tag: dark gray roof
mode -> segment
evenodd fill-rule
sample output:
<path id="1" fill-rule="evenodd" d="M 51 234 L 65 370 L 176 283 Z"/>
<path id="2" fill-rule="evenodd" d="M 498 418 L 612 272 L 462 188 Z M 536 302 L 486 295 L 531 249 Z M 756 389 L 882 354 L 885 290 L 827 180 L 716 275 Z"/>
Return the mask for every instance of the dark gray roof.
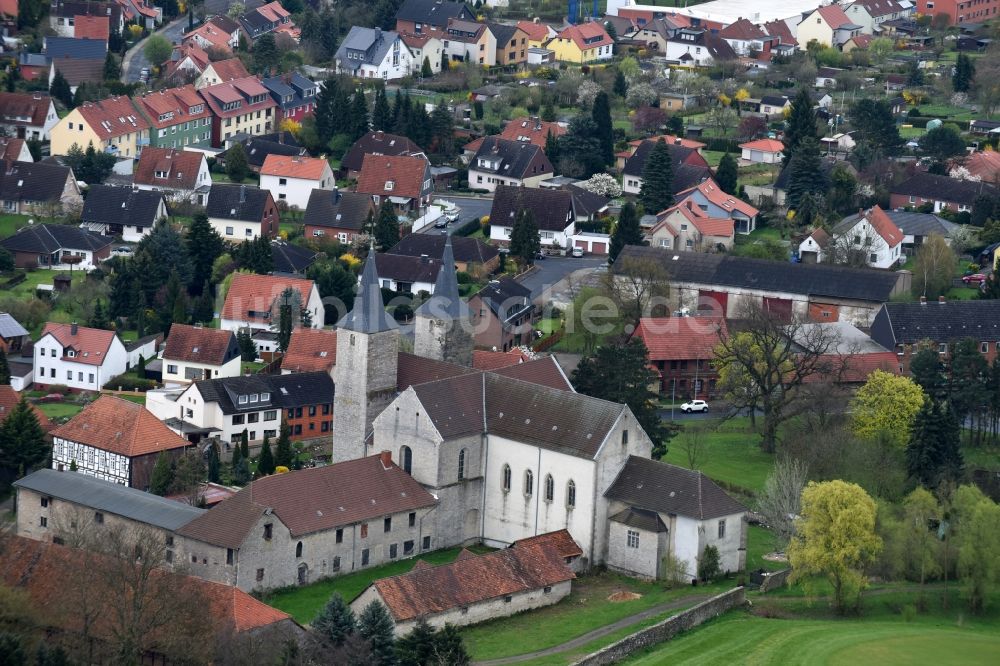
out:
<path id="1" fill-rule="evenodd" d="M 50 162 L 25 162 L 17 161 L 0 170 L 0 199 L 15 201 L 55 202 L 60 199 L 72 172 L 71 168 Z"/>
<path id="2" fill-rule="evenodd" d="M 231 414 L 272 408 L 281 409 L 328 403 L 332 403 L 334 396 L 334 384 L 328 372 L 321 371 L 279 375 L 254 375 L 204 380 L 195 382 L 197 389 L 206 402 L 218 402 L 224 414 Z M 259 396 L 256 402 L 239 403 L 239 396 L 244 395 L 251 396 L 255 394 Z M 265 393 L 269 395 L 266 401 L 260 398 Z"/>
<path id="3" fill-rule="evenodd" d="M 446 0 L 406 0 L 396 13 L 396 20 L 411 21 L 428 25 L 442 27 L 446 26 L 449 18 L 458 18 L 468 20 L 475 20 L 475 14 L 463 3 Z"/>
<path id="4" fill-rule="evenodd" d="M 104 185 L 91 185 L 84 203 L 81 221 L 85 223 L 114 224 L 148 227 L 152 227 L 157 220 L 157 213 L 164 196 L 159 191 L 142 190 Z"/>
<path id="5" fill-rule="evenodd" d="M 728 495 L 703 473 L 631 455 L 613 483 L 604 494 L 610 499 L 621 501 L 638 508 L 663 514 L 674 514 L 704 520 L 745 512 L 746 508 Z"/>
<path id="6" fill-rule="evenodd" d="M 896 344 L 912 344 L 927 339 L 937 342 L 946 342 L 970 337 L 980 342 L 1000 340 L 1000 300 L 985 299 L 978 300 L 919 303 L 886 303 L 875 319 L 888 322 Z M 873 322 L 873 335 L 877 323 Z M 880 343 L 886 346 L 886 342 L 880 339 Z"/>
<path id="7" fill-rule="evenodd" d="M 905 235 L 924 236 L 935 234 L 948 238 L 959 225 L 932 214 L 903 211 L 890 211 L 885 211 L 888 216 Z"/>
<path id="8" fill-rule="evenodd" d="M 470 168 L 487 173 L 493 173 L 510 178 L 521 179 L 552 172 L 553 168 L 541 147 L 527 142 L 509 140 L 494 136 L 486 136 L 475 156 L 470 163 Z M 492 160 L 499 160 L 499 166 L 493 169 L 481 167 L 477 161 L 481 158 L 488 158 Z M 529 168 L 542 170 L 529 172 Z"/>
<path id="9" fill-rule="evenodd" d="M 398 38 L 398 34 L 392 31 L 384 31 L 377 28 L 370 28 L 358 26 L 352 26 L 349 32 L 342 42 L 336 53 L 335 58 L 342 63 L 343 67 L 352 71 L 362 64 L 378 65 L 383 61 L 390 48 Z M 354 51 L 363 52 L 364 56 L 361 60 L 347 58 L 348 51 Z"/>
<path id="10" fill-rule="evenodd" d="M 371 196 L 367 194 L 334 190 L 312 189 L 303 220 L 303 225 L 320 227 L 339 228 L 360 231 L 368 219 L 369 213 L 374 211 L 374 205 Z"/>
<path id="11" fill-rule="evenodd" d="M 647 531 L 656 532 L 665 532 L 669 531 L 656 512 L 634 507 L 627 507 L 622 511 L 608 518 L 612 521 L 624 524 L 628 526 Z"/>
<path id="12" fill-rule="evenodd" d="M 788 98 L 786 96 L 770 95 L 763 95 L 760 99 L 762 104 L 773 106 L 784 106 L 788 102 Z"/>
<path id="13" fill-rule="evenodd" d="M 105 61 L 108 44 L 100 40 L 90 39 L 80 39 L 65 37 L 45 37 L 45 53 L 50 59 L 69 58 L 76 60 L 96 60 Z"/>
<path id="14" fill-rule="evenodd" d="M 521 313 L 533 307 L 531 300 L 531 291 L 515 280 L 505 277 L 491 281 L 476 294 L 487 306 L 502 323 L 512 319 L 516 319 Z"/>
<path id="15" fill-rule="evenodd" d="M 455 266 L 455 262 L 450 233 L 446 238 L 441 263 L 441 267 L 438 272 L 433 295 L 416 310 L 416 315 L 445 320 L 471 319 L 471 312 L 467 304 L 460 297 Z"/>
<path id="16" fill-rule="evenodd" d="M 387 254 L 414 256 L 426 255 L 436 259 L 443 257 L 446 238 L 451 239 L 455 260 L 460 262 L 484 264 L 496 257 L 499 253 L 496 247 L 473 238 L 443 234 L 410 233 L 406 235 L 394 246 L 388 250 Z"/>
<path id="17" fill-rule="evenodd" d="M 396 328 L 396 323 L 385 310 L 375 263 L 375 253 L 373 248 L 369 253 L 364 266 L 352 309 L 337 323 L 337 328 L 368 334 L 381 332 Z"/>
<path id="18" fill-rule="evenodd" d="M 498 45 L 498 49 L 503 47 L 510 41 L 517 29 L 516 25 L 503 24 L 489 21 L 486 24 L 494 36 Z"/>
<path id="19" fill-rule="evenodd" d="M 132 488 L 76 472 L 61 472 L 50 469 L 41 469 L 13 483 L 18 487 L 99 511 L 112 514 L 172 531 L 202 515 L 206 511 L 181 502 L 171 500 Z"/>
<path id="20" fill-rule="evenodd" d="M 491 225 L 513 226 L 517 214 L 523 209 L 531 210 L 536 225 L 540 231 L 564 231 L 573 221 L 572 195 L 564 190 L 555 190 L 498 185 L 495 191 L 490 216 Z"/>
<path id="21" fill-rule="evenodd" d="M 256 137 L 251 137 L 242 142 L 244 146 L 248 164 L 253 167 L 260 168 L 268 155 L 273 154 L 284 156 L 304 155 L 306 150 L 298 145 L 290 133 L 283 133 L 286 135 L 269 135 L 274 138 Z M 225 152 L 220 156 L 225 160 Z"/>
<path id="22" fill-rule="evenodd" d="M 709 178 L 713 175 L 710 168 L 702 165 L 698 165 L 680 164 L 675 168 L 672 183 L 672 189 L 675 194 L 700 184 Z"/>
<path id="23" fill-rule="evenodd" d="M 442 265 L 442 260 L 424 256 L 413 256 L 378 253 L 375 258 L 376 271 L 380 279 L 389 279 L 394 281 L 432 283 L 436 282 Z"/>
<path id="24" fill-rule="evenodd" d="M 274 239 L 271 245 L 272 250 L 273 270 L 278 273 L 295 274 L 303 273 L 316 259 L 317 253 L 301 246 Z"/>
<path id="25" fill-rule="evenodd" d="M 410 139 L 404 136 L 377 131 L 373 131 L 366 134 L 357 140 L 346 153 L 341 162 L 341 169 L 360 172 L 365 154 L 373 154 L 389 156 L 422 154 L 422 149 Z"/>
<path id="26" fill-rule="evenodd" d="M 997 189 L 988 183 L 959 180 L 926 172 L 920 172 L 905 181 L 891 188 L 891 193 L 900 195 L 917 196 L 927 199 L 967 205 L 971 206 L 980 194 L 996 195 Z"/>
<path id="27" fill-rule="evenodd" d="M 93 251 L 101 249 L 111 244 L 112 239 L 69 225 L 54 225 L 45 224 L 24 227 L 12 236 L 0 241 L 1 246 L 12 252 L 24 252 L 42 254 L 51 254 L 62 249 L 83 250 Z"/>
<path id="28" fill-rule="evenodd" d="M 205 214 L 211 218 L 217 218 L 258 222 L 262 220 L 269 195 L 269 190 L 243 185 L 214 183 L 211 188 Z"/>
<path id="29" fill-rule="evenodd" d="M 261 83 L 271 92 L 273 98 L 282 109 L 293 109 L 306 104 L 314 103 L 317 90 L 317 84 L 298 73 L 294 72 L 290 74 L 263 79 Z M 305 91 L 312 91 L 308 96 Z"/>
<path id="30" fill-rule="evenodd" d="M 888 301 L 899 277 L 896 273 L 871 269 L 860 269 L 824 264 L 802 264 L 741 257 L 723 254 L 674 251 L 661 248 L 629 245 L 624 248 L 619 256 L 649 258 L 662 263 L 669 272 L 671 281 L 723 286 L 764 291 L 770 291 L 883 303 Z"/>
<path id="31" fill-rule="evenodd" d="M 572 195 L 573 207 L 575 215 L 580 216 L 591 216 L 605 209 L 610 204 L 610 199 L 601 195 L 591 192 L 576 185 L 570 184 L 563 187 Z"/>
<path id="32" fill-rule="evenodd" d="M 626 159 L 623 169 L 625 175 L 641 176 L 647 159 L 657 142 L 650 140 L 644 140 L 636 149 L 632 156 Z M 684 163 L 684 161 L 694 152 L 698 152 L 693 148 L 664 142 L 670 155 L 672 164 L 675 170 Z"/>
<path id="33" fill-rule="evenodd" d="M 0 313 L 0 337 L 7 340 L 28 335 L 28 333 L 18 321 L 14 317 L 7 313 Z"/>

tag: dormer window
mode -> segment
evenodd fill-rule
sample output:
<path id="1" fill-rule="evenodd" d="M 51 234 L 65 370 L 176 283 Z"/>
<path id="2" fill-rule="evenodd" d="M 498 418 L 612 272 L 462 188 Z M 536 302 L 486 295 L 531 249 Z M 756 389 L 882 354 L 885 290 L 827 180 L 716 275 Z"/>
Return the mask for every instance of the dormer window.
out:
<path id="1" fill-rule="evenodd" d="M 167 178 L 169 174 L 165 171 L 155 171 L 155 174 L 154 174 L 156 178 Z"/>
<path id="2" fill-rule="evenodd" d="M 247 404 L 249 400 L 249 396 L 245 395 L 240 395 L 238 399 L 238 403 L 241 405 Z"/>
<path id="3" fill-rule="evenodd" d="M 394 181 L 390 180 L 386 181 L 384 190 L 388 191 L 392 191 L 394 188 Z"/>
<path id="4" fill-rule="evenodd" d="M 251 394 L 249 397 L 249 401 L 250 403 L 254 403 L 258 402 L 258 398 L 259 398 L 258 394 Z"/>
<path id="5" fill-rule="evenodd" d="M 260 394 L 260 399 L 262 402 L 269 401 L 270 397 L 270 396 L 269 392 L 265 392 Z"/>

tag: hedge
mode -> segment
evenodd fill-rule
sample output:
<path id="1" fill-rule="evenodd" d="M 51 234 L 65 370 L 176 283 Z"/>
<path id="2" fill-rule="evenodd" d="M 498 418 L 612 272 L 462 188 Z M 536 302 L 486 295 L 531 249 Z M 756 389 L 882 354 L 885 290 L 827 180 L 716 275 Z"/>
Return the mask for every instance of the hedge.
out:
<path id="1" fill-rule="evenodd" d="M 694 140 L 700 141 L 706 144 L 706 150 L 716 152 L 728 152 L 732 153 L 736 151 L 738 142 L 736 139 L 716 137 L 708 138 L 701 137 Z"/>
<path id="2" fill-rule="evenodd" d="M 471 219 L 464 224 L 458 227 L 453 230 L 453 235 L 467 237 L 475 233 L 481 228 L 480 218 L 476 217 Z"/>
<path id="3" fill-rule="evenodd" d="M 27 274 L 22 272 L 23 273 L 19 273 L 5 281 L 0 287 L 4 289 L 9 289 L 13 287 L 18 285 L 23 282 L 27 279 Z"/>
<path id="4" fill-rule="evenodd" d="M 137 391 L 144 392 L 152 389 L 156 387 L 156 382 L 152 380 L 125 375 L 121 375 L 113 378 L 106 383 L 103 388 L 109 390 Z"/>

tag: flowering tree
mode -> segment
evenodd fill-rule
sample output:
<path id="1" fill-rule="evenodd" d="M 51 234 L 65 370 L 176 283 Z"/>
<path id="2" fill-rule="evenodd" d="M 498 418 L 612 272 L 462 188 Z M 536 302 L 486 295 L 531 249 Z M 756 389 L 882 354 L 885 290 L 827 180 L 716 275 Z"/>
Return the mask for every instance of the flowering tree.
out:
<path id="1" fill-rule="evenodd" d="M 622 187 L 615 177 L 606 173 L 596 173 L 587 180 L 578 184 L 581 188 L 593 193 L 610 198 L 616 198 L 622 194 Z"/>
<path id="2" fill-rule="evenodd" d="M 638 132 L 656 131 L 666 123 L 667 117 L 666 112 L 657 107 L 647 106 L 642 106 L 635 111 L 632 120 L 633 128 Z"/>
<path id="3" fill-rule="evenodd" d="M 657 100 L 658 96 L 656 92 L 650 84 L 646 83 L 637 83 L 630 86 L 626 98 L 626 103 L 629 108 L 638 108 L 642 106 L 648 106 Z"/>
<path id="4" fill-rule="evenodd" d="M 597 96 L 602 90 L 600 85 L 593 81 L 587 80 L 580 84 L 577 93 L 578 104 L 586 110 L 591 108 Z"/>

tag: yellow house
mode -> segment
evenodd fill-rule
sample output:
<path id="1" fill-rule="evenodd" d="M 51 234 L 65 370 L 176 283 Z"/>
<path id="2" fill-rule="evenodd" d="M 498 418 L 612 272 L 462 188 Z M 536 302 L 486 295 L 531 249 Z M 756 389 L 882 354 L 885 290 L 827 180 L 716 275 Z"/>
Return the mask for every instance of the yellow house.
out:
<path id="1" fill-rule="evenodd" d="M 517 28 L 527 35 L 527 48 L 543 48 L 545 43 L 557 35 L 548 25 L 538 22 L 522 20 L 517 22 Z"/>
<path id="2" fill-rule="evenodd" d="M 122 158 L 138 158 L 143 147 L 149 144 L 149 124 L 128 98 L 123 96 L 110 98 L 96 102 L 86 102 L 72 111 L 51 129 L 51 155 L 66 155 L 75 144 L 85 151 L 91 143 L 96 150 L 110 153 Z"/>
<path id="3" fill-rule="evenodd" d="M 614 42 L 605 30 L 603 26 L 596 22 L 589 22 L 584 24 L 569 26 L 548 42 L 545 47 L 553 51 L 556 60 L 581 64 L 609 60 L 613 57 L 613 50 Z"/>

